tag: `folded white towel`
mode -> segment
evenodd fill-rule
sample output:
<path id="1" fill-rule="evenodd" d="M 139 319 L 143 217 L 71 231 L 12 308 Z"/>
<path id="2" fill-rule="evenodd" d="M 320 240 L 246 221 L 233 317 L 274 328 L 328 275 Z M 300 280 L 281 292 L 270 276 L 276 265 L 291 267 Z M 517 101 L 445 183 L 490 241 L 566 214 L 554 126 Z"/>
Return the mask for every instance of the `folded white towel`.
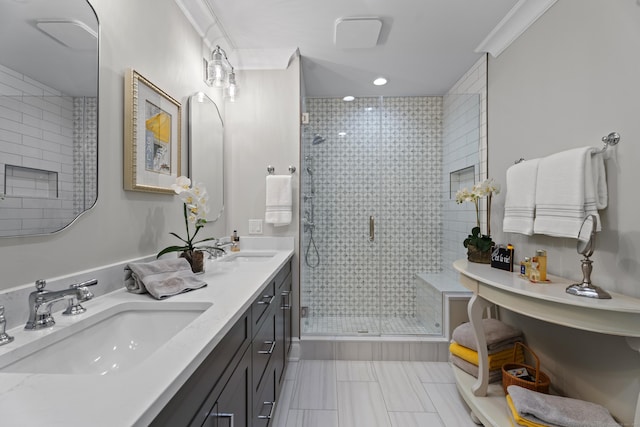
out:
<path id="1" fill-rule="evenodd" d="M 591 147 L 583 147 L 557 153 L 541 159 L 538 166 L 536 189 L 536 210 L 534 224 L 534 233 L 560 237 L 577 237 L 580 227 L 586 215 L 592 214 L 596 216 L 598 224 L 597 231 L 601 230 L 598 209 L 606 207 L 607 194 L 606 189 L 606 177 L 604 173 L 604 161 L 601 155 L 591 155 L 596 150 Z"/>
<path id="2" fill-rule="evenodd" d="M 569 427 L 619 427 L 618 423 L 614 420 L 607 409 L 600 405 L 591 402 L 559 396 L 549 395 L 526 389 L 512 384 L 507 389 L 515 408 L 520 416 L 531 421 L 539 424 Z"/>
<path id="3" fill-rule="evenodd" d="M 534 218 L 535 206 L 536 184 L 538 168 L 540 159 L 532 159 L 514 165 L 508 168 L 506 174 L 506 182 L 505 213 L 503 221 L 503 231 L 519 233 L 531 236 L 534 230 Z"/>
<path id="4" fill-rule="evenodd" d="M 292 219 L 292 179 L 291 175 L 268 175 L 266 178 L 266 201 L 265 222 L 274 224 L 276 226 L 282 226 L 290 224 Z"/>
<path id="5" fill-rule="evenodd" d="M 196 276 L 192 271 L 189 262 L 183 258 L 175 258 L 169 259 L 158 260 L 146 263 L 129 263 L 125 268 L 125 278 L 124 283 L 126 288 L 129 292 L 141 294 L 145 293 L 149 293 L 157 299 L 162 299 L 188 291 L 200 288 L 208 285 Z"/>

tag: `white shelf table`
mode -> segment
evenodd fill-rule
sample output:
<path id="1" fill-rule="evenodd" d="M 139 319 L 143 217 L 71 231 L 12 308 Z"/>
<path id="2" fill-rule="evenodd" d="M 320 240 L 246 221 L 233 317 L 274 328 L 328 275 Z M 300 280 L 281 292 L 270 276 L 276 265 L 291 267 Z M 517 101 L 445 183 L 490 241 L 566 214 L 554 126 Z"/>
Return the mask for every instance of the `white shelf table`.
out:
<path id="1" fill-rule="evenodd" d="M 505 399 L 500 385 L 488 383 L 487 347 L 482 321 L 482 316 L 485 309 L 494 304 L 520 314 L 554 324 L 599 333 L 626 337 L 629 347 L 640 352 L 640 299 L 610 292 L 612 298 L 605 300 L 574 296 L 565 292 L 566 287 L 574 283 L 570 280 L 549 275 L 550 283 L 533 283 L 520 277 L 519 274 L 492 268 L 488 265 L 471 263 L 466 260 L 456 260 L 453 265 L 460 274 L 460 283 L 474 293 L 468 305 L 468 314 L 478 342 L 479 364 L 479 377 L 476 379 L 458 369 L 454 369 L 458 389 L 476 417 L 484 424 L 494 426 L 511 425 Z M 640 395 L 635 410 L 634 425 L 640 425 Z"/>

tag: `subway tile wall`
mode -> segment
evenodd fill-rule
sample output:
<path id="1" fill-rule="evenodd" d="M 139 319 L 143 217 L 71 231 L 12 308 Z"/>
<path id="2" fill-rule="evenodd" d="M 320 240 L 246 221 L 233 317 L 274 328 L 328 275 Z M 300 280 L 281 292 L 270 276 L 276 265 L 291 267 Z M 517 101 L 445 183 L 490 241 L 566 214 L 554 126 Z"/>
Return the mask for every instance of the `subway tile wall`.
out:
<path id="1" fill-rule="evenodd" d="M 41 233 L 61 228 L 77 215 L 80 203 L 87 204 L 74 199 L 75 190 L 87 168 L 97 168 L 97 99 L 87 99 L 88 111 L 81 111 L 77 100 L 15 71 L 0 65 L 0 181 L 2 194 L 20 194 L 24 196 L 7 196 L 1 201 L 0 220 L 0 230 L 13 230 L 15 234 Z M 28 179 L 21 179 L 20 187 L 6 188 L 5 164 L 12 165 L 30 170 L 41 170 L 57 173 L 57 197 L 51 197 L 48 190 L 44 190 Z M 82 198 L 95 199 L 97 188 L 94 181 L 94 186 L 82 194 Z M 82 145 L 87 143 L 87 138 L 90 142 L 87 149 Z M 79 128 L 87 130 L 82 136 Z"/>
<path id="2" fill-rule="evenodd" d="M 443 131 L 442 190 L 441 194 L 443 219 L 442 262 L 444 274 L 455 274 L 451 264 L 457 259 L 466 258 L 466 251 L 462 243 L 476 223 L 475 209 L 472 203 L 456 204 L 450 193 L 450 173 L 471 166 L 475 169 L 475 183 L 484 180 L 487 176 L 486 89 L 486 77 L 487 69 L 486 56 L 482 56 L 443 98 Z M 481 230 L 486 231 L 485 207 L 481 205 Z"/>
<path id="3" fill-rule="evenodd" d="M 309 230 L 303 234 L 303 263 L 302 278 L 302 305 L 309 307 L 309 316 L 349 316 L 415 317 L 416 307 L 415 273 L 441 271 L 442 218 L 440 201 L 442 184 L 442 97 L 393 97 L 389 98 L 361 98 L 351 102 L 325 98 L 306 98 L 306 109 L 310 116 L 310 124 L 305 127 L 303 137 L 302 216 L 315 224 L 311 243 Z M 315 133 L 325 137 L 327 141 L 315 145 L 311 143 Z M 370 242 L 370 216 L 375 222 L 375 240 Z"/>

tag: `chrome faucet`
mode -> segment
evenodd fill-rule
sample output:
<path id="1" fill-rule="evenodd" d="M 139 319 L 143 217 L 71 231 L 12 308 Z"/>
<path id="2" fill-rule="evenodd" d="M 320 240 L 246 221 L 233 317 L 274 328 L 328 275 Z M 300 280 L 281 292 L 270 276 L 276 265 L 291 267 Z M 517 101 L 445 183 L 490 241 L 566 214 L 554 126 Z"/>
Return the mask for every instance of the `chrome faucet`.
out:
<path id="1" fill-rule="evenodd" d="M 7 334 L 6 331 L 6 320 L 4 314 L 4 306 L 0 305 L 0 346 L 3 345 L 7 344 L 13 341 L 14 337 Z"/>
<path id="2" fill-rule="evenodd" d="M 234 242 L 226 242 L 224 243 L 216 243 L 215 246 L 198 246 L 197 249 L 205 251 L 209 254 L 209 259 L 216 259 L 225 255 L 228 252 L 224 248 L 228 246 L 232 246 Z"/>
<path id="3" fill-rule="evenodd" d="M 62 315 L 75 315 L 87 311 L 80 303 L 92 299 L 94 295 L 87 287 L 98 284 L 97 279 L 93 279 L 70 285 L 69 288 L 58 291 L 51 291 L 45 290 L 46 280 L 38 280 L 35 282 L 36 290 L 29 294 L 29 318 L 24 329 L 31 330 L 53 326 L 55 322 L 51 314 L 52 307 L 57 301 L 68 300 L 68 306 Z"/>

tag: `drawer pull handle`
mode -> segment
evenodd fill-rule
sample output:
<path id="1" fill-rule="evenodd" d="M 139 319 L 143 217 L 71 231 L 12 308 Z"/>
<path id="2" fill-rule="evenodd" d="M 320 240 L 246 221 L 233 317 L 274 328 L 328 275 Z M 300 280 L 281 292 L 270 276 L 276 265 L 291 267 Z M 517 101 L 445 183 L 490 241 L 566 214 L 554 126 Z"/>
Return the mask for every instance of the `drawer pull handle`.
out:
<path id="1" fill-rule="evenodd" d="M 265 341 L 264 344 L 270 345 L 270 346 L 269 350 L 260 350 L 256 353 L 261 354 L 269 354 L 269 355 L 273 353 L 276 343 L 275 339 L 274 341 Z"/>
<path id="2" fill-rule="evenodd" d="M 261 419 L 266 419 L 270 420 L 272 418 L 276 402 L 274 401 L 270 401 L 268 402 L 263 402 L 263 405 L 270 405 L 271 407 L 270 411 L 268 415 L 260 415 L 256 418 Z"/>
<path id="3" fill-rule="evenodd" d="M 232 413 L 211 413 L 209 416 L 213 418 L 229 418 L 229 427 L 234 427 L 234 414 Z"/>
<path id="4" fill-rule="evenodd" d="M 286 304 L 284 298 L 283 299 L 282 304 L 280 308 L 283 310 L 289 310 L 291 309 L 290 298 L 291 291 L 290 291 L 286 290 L 288 291 L 283 291 L 281 294 L 282 297 L 286 297 Z"/>
<path id="5" fill-rule="evenodd" d="M 275 295 L 263 295 L 262 300 L 258 301 L 257 305 L 258 304 L 265 305 L 270 305 L 273 301 L 275 297 Z M 269 302 L 264 300 L 268 298 L 269 298 Z"/>

